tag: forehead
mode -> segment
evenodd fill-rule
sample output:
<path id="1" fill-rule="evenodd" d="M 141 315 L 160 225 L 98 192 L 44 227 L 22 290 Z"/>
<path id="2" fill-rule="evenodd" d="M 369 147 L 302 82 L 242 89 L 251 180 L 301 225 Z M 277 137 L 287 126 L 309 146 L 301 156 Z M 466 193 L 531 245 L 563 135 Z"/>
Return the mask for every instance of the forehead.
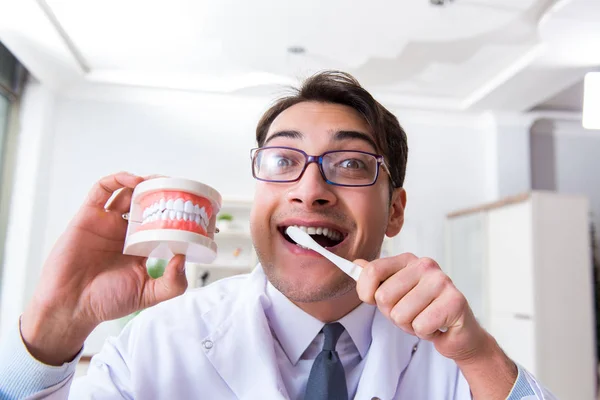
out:
<path id="1" fill-rule="evenodd" d="M 279 114 L 272 123 L 267 134 L 267 138 L 275 132 L 290 130 L 298 131 L 309 137 L 313 135 L 323 137 L 325 132 L 332 137 L 336 131 L 358 131 L 373 137 L 371 130 L 363 116 L 357 111 L 351 107 L 339 104 L 316 102 L 311 101 L 309 102 L 301 102 L 290 107 Z"/>

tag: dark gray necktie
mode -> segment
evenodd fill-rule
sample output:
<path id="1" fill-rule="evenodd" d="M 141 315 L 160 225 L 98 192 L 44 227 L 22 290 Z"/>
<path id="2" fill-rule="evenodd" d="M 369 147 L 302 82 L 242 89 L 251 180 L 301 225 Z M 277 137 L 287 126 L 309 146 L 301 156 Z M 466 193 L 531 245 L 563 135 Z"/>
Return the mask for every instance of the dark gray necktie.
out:
<path id="1" fill-rule="evenodd" d="M 326 324 L 323 328 L 324 338 L 324 345 L 322 350 L 315 360 L 310 373 L 304 400 L 348 400 L 348 395 L 344 369 L 338 354 L 335 349 L 338 340 L 345 328 L 339 323 Z"/>

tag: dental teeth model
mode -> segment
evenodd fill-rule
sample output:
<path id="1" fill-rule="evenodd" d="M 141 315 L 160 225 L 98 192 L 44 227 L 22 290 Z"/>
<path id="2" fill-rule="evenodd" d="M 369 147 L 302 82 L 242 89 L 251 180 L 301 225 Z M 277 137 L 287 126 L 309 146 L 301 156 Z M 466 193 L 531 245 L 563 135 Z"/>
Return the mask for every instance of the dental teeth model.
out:
<path id="1" fill-rule="evenodd" d="M 127 233 L 123 254 L 166 259 L 170 259 L 174 254 L 185 254 L 187 262 L 200 263 L 210 263 L 216 258 L 217 246 L 212 239 L 215 228 L 216 216 L 220 209 L 222 200 L 220 194 L 210 186 L 191 180 L 175 178 L 158 178 L 143 182 L 136 187 L 133 193 Z"/>

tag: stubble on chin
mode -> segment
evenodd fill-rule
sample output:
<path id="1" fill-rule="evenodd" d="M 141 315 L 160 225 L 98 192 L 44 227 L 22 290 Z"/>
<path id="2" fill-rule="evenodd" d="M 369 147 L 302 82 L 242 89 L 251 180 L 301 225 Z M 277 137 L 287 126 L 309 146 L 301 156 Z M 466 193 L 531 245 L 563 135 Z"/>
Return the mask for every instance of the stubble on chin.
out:
<path id="1" fill-rule="evenodd" d="M 338 275 L 335 279 L 328 282 L 324 281 L 317 284 L 307 281 L 300 276 L 292 279 L 283 275 L 276 267 L 273 263 L 260 263 L 270 283 L 290 300 L 296 303 L 309 303 L 330 300 L 342 296 L 355 289 L 356 283 L 353 279 L 345 274 Z"/>

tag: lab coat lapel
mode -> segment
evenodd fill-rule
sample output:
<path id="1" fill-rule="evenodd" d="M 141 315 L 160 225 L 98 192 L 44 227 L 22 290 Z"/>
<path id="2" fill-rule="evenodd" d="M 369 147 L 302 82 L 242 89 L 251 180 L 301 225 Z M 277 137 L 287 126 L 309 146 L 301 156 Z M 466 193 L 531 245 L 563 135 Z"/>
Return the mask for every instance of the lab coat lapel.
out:
<path id="1" fill-rule="evenodd" d="M 205 315 L 213 328 L 204 340 L 206 354 L 211 363 L 238 398 L 251 399 L 284 399 L 288 397 L 278 369 L 274 348 L 273 338 L 264 311 L 263 305 L 269 301 L 265 293 L 266 277 L 259 265 L 248 278 L 249 282 L 235 300 L 228 304 L 223 304 L 210 315 Z M 210 348 L 206 349 L 206 342 Z"/>
<path id="2" fill-rule="evenodd" d="M 365 366 L 357 390 L 355 399 L 364 399 L 379 398 L 383 400 L 393 399 L 399 384 L 400 377 L 410 362 L 414 348 L 419 342 L 418 338 L 406 333 L 396 326 L 377 310 L 373 320 L 372 333 L 372 341 L 365 362 Z"/>

